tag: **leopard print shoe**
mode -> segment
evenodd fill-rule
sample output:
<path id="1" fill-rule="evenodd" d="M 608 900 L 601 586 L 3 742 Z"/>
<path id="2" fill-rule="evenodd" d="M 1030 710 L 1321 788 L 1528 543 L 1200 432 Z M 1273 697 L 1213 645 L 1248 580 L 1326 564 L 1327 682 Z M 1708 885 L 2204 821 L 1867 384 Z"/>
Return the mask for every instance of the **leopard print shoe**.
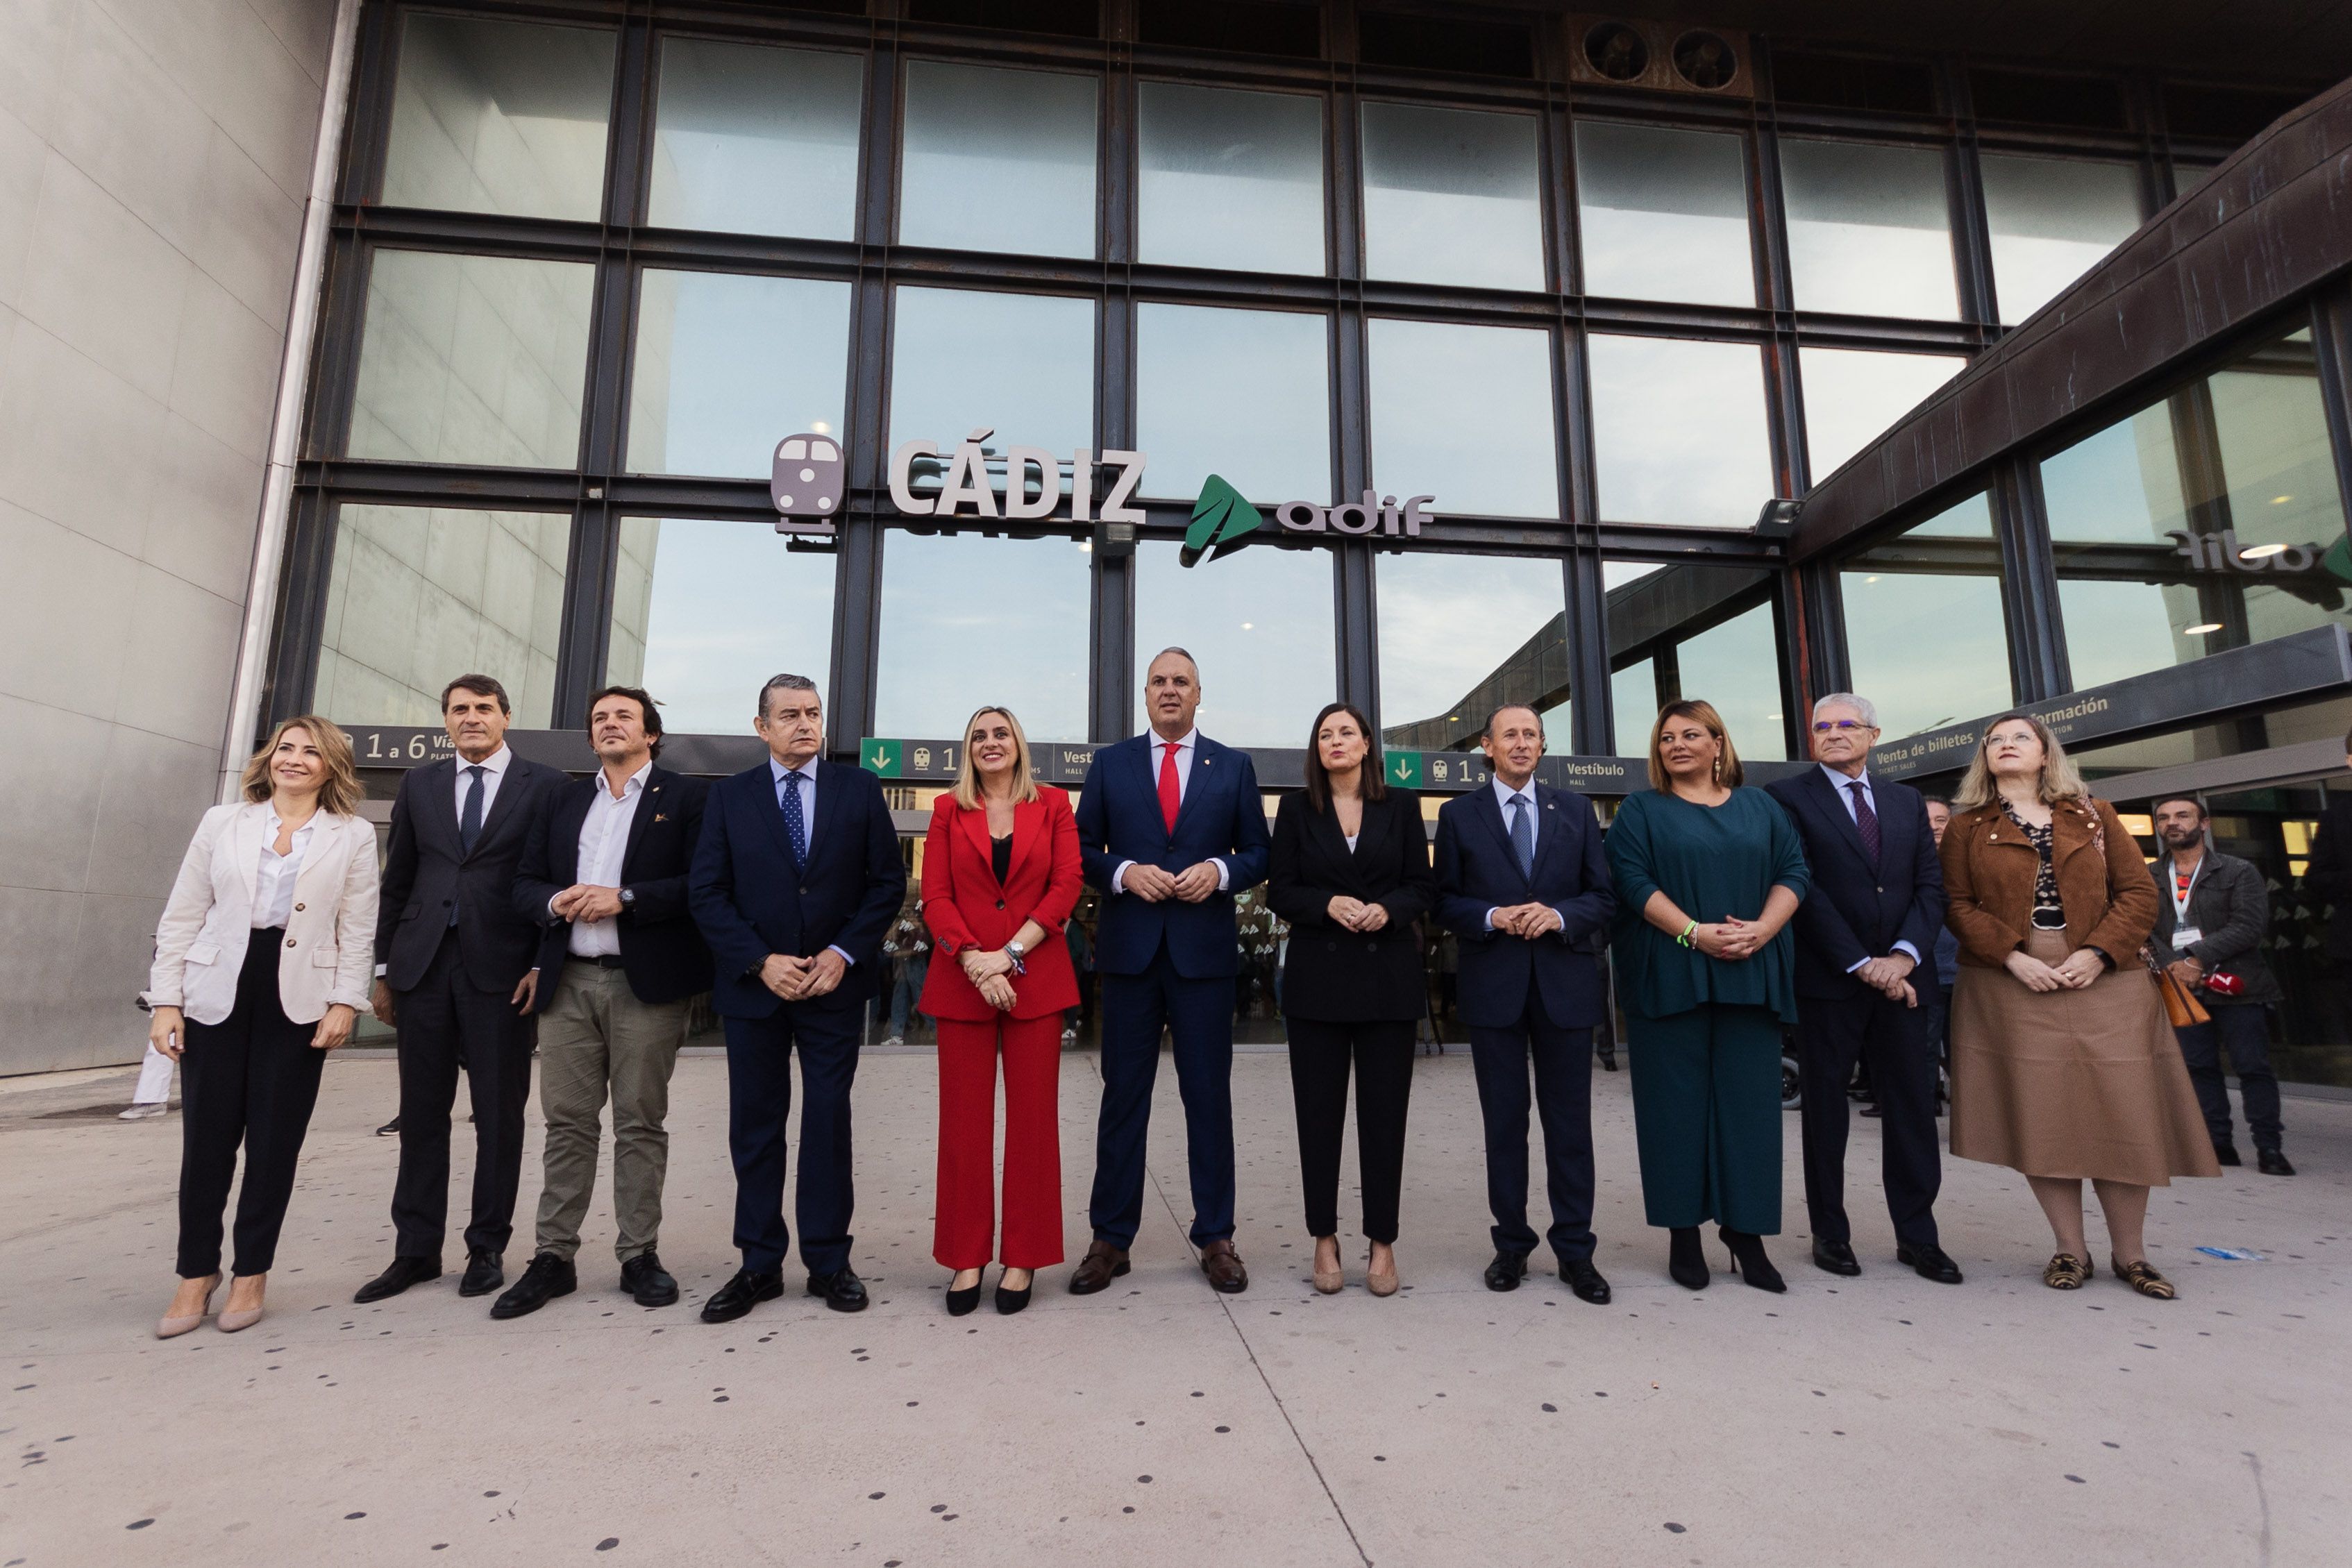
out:
<path id="1" fill-rule="evenodd" d="M 2174 1285 L 2144 1260 L 2126 1265 L 2111 1260 L 2111 1270 L 2138 1293 L 2153 1299 L 2168 1301 L 2178 1299 Z"/>
<path id="2" fill-rule="evenodd" d="M 2095 1273 L 2095 1266 L 2087 1260 L 2064 1251 L 2053 1255 L 2045 1267 L 2042 1277 L 2045 1285 L 2055 1290 L 2071 1291 L 2079 1289 Z"/>

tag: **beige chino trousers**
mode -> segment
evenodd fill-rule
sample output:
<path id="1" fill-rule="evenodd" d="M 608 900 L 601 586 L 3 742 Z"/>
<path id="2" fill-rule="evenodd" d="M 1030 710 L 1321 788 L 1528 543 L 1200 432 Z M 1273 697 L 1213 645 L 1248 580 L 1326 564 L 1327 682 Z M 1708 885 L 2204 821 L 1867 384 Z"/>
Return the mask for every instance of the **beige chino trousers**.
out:
<path id="1" fill-rule="evenodd" d="M 655 1249 L 658 1239 L 667 1151 L 666 1123 L 669 1082 L 687 1026 L 689 1000 L 654 1005 L 637 1000 L 624 971 L 574 957 L 566 963 L 539 1023 L 541 1100 L 546 1129 L 543 1186 L 536 1224 L 536 1249 L 569 1260 L 578 1252 L 581 1226 L 595 1188 L 602 1130 L 601 1114 L 609 1092 L 614 1111 L 613 1189 L 617 1228 L 615 1252 L 621 1263 Z"/>

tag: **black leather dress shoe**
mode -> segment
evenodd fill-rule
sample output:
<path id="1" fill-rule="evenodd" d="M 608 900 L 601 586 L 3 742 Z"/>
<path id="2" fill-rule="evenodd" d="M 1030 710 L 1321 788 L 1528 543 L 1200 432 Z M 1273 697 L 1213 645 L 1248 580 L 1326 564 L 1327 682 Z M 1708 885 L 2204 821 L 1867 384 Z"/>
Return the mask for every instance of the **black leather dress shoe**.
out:
<path id="1" fill-rule="evenodd" d="M 869 1305 L 869 1296 L 864 1282 L 849 1267 L 828 1273 L 810 1273 L 806 1289 L 809 1295 L 822 1297 L 831 1310 L 845 1312 L 861 1312 Z"/>
<path id="2" fill-rule="evenodd" d="M 1562 1261 L 1559 1267 L 1559 1277 L 1570 1286 L 1573 1292 L 1579 1299 L 1591 1304 L 1608 1304 L 1612 1299 L 1612 1290 L 1607 1281 L 1589 1260 Z"/>
<path id="3" fill-rule="evenodd" d="M 2258 1151 L 2258 1168 L 2262 1174 L 2284 1176 L 2296 1175 L 2295 1169 L 2280 1149 L 2266 1149 Z"/>
<path id="4" fill-rule="evenodd" d="M 1498 1251 L 1484 1272 L 1484 1281 L 1489 1290 L 1496 1291 L 1509 1291 L 1517 1289 L 1527 1271 L 1527 1255 Z"/>
<path id="5" fill-rule="evenodd" d="M 505 1282 L 501 1254 L 479 1249 L 469 1252 L 467 1264 L 457 1291 L 463 1297 L 479 1296 L 499 1289 Z"/>
<path id="6" fill-rule="evenodd" d="M 534 1312 L 554 1298 L 572 1293 L 578 1286 L 574 1262 L 548 1252 L 535 1255 L 518 1281 L 499 1296 L 489 1312 L 493 1319 L 504 1321 Z"/>
<path id="7" fill-rule="evenodd" d="M 1850 1243 L 1816 1237 L 1812 1243 L 1812 1257 L 1816 1266 L 1825 1271 L 1846 1277 L 1858 1276 L 1862 1270 Z"/>
<path id="8" fill-rule="evenodd" d="M 1898 1262 L 1909 1267 L 1923 1278 L 1940 1283 L 1958 1284 L 1962 1282 L 1963 1276 L 1957 1263 L 1936 1244 L 1920 1245 L 1898 1244 L 1896 1253 Z"/>
<path id="9" fill-rule="evenodd" d="M 389 1121 L 377 1128 L 374 1135 L 382 1137 L 386 1136 L 397 1136 L 400 1132 L 400 1117 L 396 1115 Z"/>
<path id="10" fill-rule="evenodd" d="M 413 1286 L 439 1277 L 443 1271 L 441 1260 L 437 1256 L 430 1258 L 400 1256 L 383 1271 L 354 1293 L 355 1303 L 365 1304 L 390 1298 Z"/>
<path id="11" fill-rule="evenodd" d="M 783 1289 L 781 1271 L 758 1272 L 742 1270 L 705 1301 L 700 1312 L 701 1321 L 710 1323 L 722 1323 L 739 1319 L 749 1313 L 756 1304 L 781 1297 Z"/>
<path id="12" fill-rule="evenodd" d="M 621 1269 L 621 1287 L 629 1291 L 635 1303 L 643 1307 L 655 1308 L 674 1304 L 679 1298 L 677 1282 L 662 1266 L 656 1253 L 650 1250 L 625 1262 Z"/>
<path id="13" fill-rule="evenodd" d="M 2233 1167 L 2241 1166 L 2242 1162 L 2238 1151 L 2232 1143 L 2221 1143 L 2213 1145 L 2213 1150 L 2217 1162 L 2223 1166 Z"/>

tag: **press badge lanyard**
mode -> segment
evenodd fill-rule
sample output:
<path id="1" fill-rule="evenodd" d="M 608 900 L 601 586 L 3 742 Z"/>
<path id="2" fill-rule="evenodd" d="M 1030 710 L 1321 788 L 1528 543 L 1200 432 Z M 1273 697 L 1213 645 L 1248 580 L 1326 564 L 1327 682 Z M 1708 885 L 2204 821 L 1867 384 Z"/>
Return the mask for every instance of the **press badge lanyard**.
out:
<path id="1" fill-rule="evenodd" d="M 2176 947 L 2190 946 L 2201 939 L 2201 928 L 2185 924 L 2195 885 L 2211 854 L 2210 848 L 2201 857 L 2184 885 L 2173 862 L 2168 860 L 2168 888 L 2176 909 L 2176 928 L 2172 945 Z"/>

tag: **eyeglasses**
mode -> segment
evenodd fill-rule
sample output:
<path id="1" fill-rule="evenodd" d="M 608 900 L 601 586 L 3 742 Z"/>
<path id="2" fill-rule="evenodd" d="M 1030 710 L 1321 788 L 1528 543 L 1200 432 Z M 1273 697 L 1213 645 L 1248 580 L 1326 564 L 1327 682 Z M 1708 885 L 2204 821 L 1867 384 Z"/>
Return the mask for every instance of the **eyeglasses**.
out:
<path id="1" fill-rule="evenodd" d="M 1823 733 L 1864 730 L 1874 730 L 1877 727 L 1856 719 L 1815 721 L 1812 727 L 1816 733 Z"/>

